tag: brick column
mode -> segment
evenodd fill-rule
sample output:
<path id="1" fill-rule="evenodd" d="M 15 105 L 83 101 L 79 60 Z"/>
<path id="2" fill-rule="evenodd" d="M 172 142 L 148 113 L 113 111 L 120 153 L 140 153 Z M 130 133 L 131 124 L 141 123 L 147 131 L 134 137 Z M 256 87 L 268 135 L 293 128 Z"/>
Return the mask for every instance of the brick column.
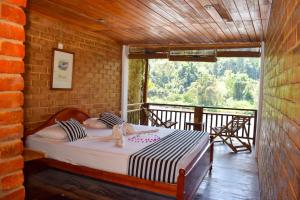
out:
<path id="1" fill-rule="evenodd" d="M 26 5 L 26 0 L 1 0 L 0 3 L 0 200 L 12 199 L 16 200 L 20 199 L 24 199 L 25 194 L 25 190 L 23 186 L 23 173 L 22 171 L 24 163 L 23 159 L 21 155 L 23 150 L 23 144 L 21 140 L 23 133 L 23 94 L 24 82 L 21 74 L 24 73 L 24 64 L 23 59 L 25 55 L 25 49 L 23 43 L 25 39 L 24 26 L 26 22 L 26 18 L 23 9 Z"/>

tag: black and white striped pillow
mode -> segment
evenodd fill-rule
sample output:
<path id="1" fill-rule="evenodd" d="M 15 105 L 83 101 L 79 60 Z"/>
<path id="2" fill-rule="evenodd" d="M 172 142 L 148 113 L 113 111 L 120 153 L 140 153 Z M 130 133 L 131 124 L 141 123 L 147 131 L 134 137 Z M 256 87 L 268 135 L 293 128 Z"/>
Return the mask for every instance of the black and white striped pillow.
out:
<path id="1" fill-rule="evenodd" d="M 85 130 L 78 121 L 72 118 L 70 120 L 64 121 L 60 121 L 56 120 L 56 122 L 66 133 L 70 142 L 75 141 L 79 139 L 83 138 L 87 136 L 87 134 Z"/>
<path id="2" fill-rule="evenodd" d="M 106 127 L 112 128 L 114 125 L 121 124 L 124 122 L 121 118 L 117 116 L 112 113 L 106 112 L 102 113 L 101 112 L 99 120 L 105 124 L 108 126 Z"/>

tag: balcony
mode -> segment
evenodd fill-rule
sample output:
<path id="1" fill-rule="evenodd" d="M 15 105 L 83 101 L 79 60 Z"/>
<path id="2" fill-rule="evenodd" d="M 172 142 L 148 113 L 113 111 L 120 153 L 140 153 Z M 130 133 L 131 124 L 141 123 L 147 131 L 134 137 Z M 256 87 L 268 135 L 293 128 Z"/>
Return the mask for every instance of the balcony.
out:
<path id="1" fill-rule="evenodd" d="M 246 124 L 246 129 L 241 129 L 237 134 L 240 139 L 247 139 L 245 132 L 248 131 L 249 133 L 249 138 L 252 142 L 253 145 L 255 145 L 256 134 L 257 120 L 257 109 L 242 109 L 234 108 L 212 107 L 206 107 L 183 105 L 163 104 L 151 103 L 128 104 L 128 115 L 127 120 L 129 123 L 147 125 L 153 126 L 153 124 L 145 115 L 141 108 L 142 106 L 147 108 L 160 118 L 163 121 L 171 120 L 177 124 L 171 128 L 177 129 L 186 130 L 194 129 L 192 130 L 200 130 L 208 132 L 212 135 L 215 133 L 212 130 L 213 127 L 220 127 L 226 125 L 233 117 L 238 116 L 248 116 L 251 118 L 250 122 Z"/>

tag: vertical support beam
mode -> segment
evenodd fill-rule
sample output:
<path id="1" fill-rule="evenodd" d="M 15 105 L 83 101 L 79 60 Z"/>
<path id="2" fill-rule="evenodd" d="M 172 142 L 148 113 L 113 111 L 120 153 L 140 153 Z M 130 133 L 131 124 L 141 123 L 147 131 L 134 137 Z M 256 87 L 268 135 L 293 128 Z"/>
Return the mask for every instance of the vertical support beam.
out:
<path id="1" fill-rule="evenodd" d="M 202 129 L 202 123 L 203 111 L 203 107 L 195 107 L 194 110 L 194 130 L 198 130 L 201 131 Z"/>
<path id="2" fill-rule="evenodd" d="M 259 103 L 258 108 L 257 119 L 256 124 L 257 122 L 256 131 L 255 129 L 256 133 L 255 144 L 257 144 L 256 147 L 256 152 L 260 151 L 259 150 L 259 141 L 261 133 L 261 128 L 262 124 L 261 123 L 262 119 L 263 101 L 263 94 L 264 76 L 264 66 L 265 48 L 265 44 L 263 41 L 261 44 L 261 59 L 260 74 L 259 91 Z"/>
<path id="3" fill-rule="evenodd" d="M 144 76 L 145 75 L 144 79 L 143 94 L 143 103 L 146 103 L 147 101 L 148 84 L 149 65 L 149 61 L 150 60 L 146 59 L 145 68 L 145 72 Z"/>
<path id="4" fill-rule="evenodd" d="M 256 141 L 257 127 L 258 120 L 257 119 L 258 115 L 257 117 L 257 112 L 255 109 L 254 114 L 254 126 L 253 130 L 254 128 L 253 133 L 253 144 L 255 147 Z M 248 131 L 250 131 L 249 129 Z"/>
<path id="5" fill-rule="evenodd" d="M 145 112 L 143 108 L 147 109 L 145 110 L 149 109 L 149 104 L 147 103 L 145 103 L 142 105 L 143 109 L 142 107 L 140 113 L 141 111 L 140 116 L 141 117 L 140 120 L 141 125 L 147 125 L 148 127 L 148 117 Z"/>
<path id="6" fill-rule="evenodd" d="M 214 138 L 211 134 L 210 139 L 210 144 L 211 142 L 210 151 L 210 160 L 211 166 L 209 170 L 209 174 L 211 174 L 211 173 L 213 166 L 212 166 L 214 155 L 213 156 L 214 152 Z"/>
<path id="7" fill-rule="evenodd" d="M 121 104 L 121 116 L 124 121 L 127 121 L 127 115 L 128 97 L 128 73 L 129 63 L 128 56 L 129 50 L 128 46 L 124 45 L 123 44 L 122 55 L 122 79 Z"/>

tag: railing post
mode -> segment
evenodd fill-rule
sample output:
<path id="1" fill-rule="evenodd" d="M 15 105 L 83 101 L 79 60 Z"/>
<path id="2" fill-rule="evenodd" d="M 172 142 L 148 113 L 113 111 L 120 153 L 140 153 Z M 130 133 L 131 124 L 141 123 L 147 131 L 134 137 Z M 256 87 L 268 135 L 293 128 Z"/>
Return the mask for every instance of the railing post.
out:
<path id="1" fill-rule="evenodd" d="M 144 109 L 149 109 L 149 104 L 147 103 L 143 103 L 145 104 L 141 105 L 140 116 L 140 123 L 141 125 L 145 125 L 148 126 L 148 117 L 147 117 L 145 112 L 144 111 L 142 107 L 146 108 Z"/>
<path id="2" fill-rule="evenodd" d="M 256 131 L 257 127 L 257 110 L 255 110 L 254 113 L 254 121 L 253 136 L 253 145 L 255 146 L 256 137 L 257 129 Z"/>
<path id="3" fill-rule="evenodd" d="M 194 130 L 197 130 L 202 131 L 202 123 L 203 111 L 203 107 L 194 107 Z"/>

